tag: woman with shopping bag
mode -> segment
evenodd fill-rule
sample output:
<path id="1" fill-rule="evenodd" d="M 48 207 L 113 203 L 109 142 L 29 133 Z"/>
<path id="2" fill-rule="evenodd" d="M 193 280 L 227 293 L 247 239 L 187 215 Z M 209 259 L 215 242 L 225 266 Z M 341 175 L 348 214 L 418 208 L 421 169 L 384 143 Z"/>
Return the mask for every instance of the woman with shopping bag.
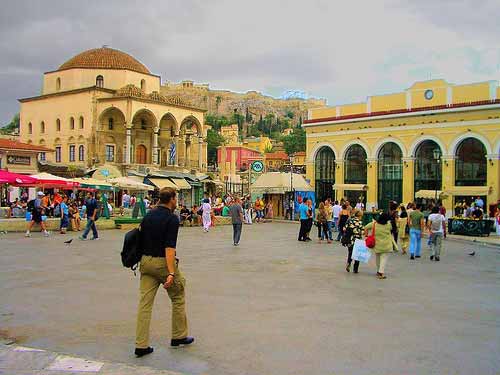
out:
<path id="1" fill-rule="evenodd" d="M 348 255 L 346 269 L 347 272 L 350 272 L 352 260 L 352 255 L 355 242 L 356 239 L 361 239 L 363 235 L 363 225 L 362 223 L 363 211 L 359 209 L 354 209 L 353 215 L 347 222 L 345 226 L 345 233 L 344 231 L 345 240 L 342 241 L 343 245 L 345 242 L 348 249 Z M 355 259 L 354 264 L 353 272 L 358 273 L 360 261 Z"/>
<path id="2" fill-rule="evenodd" d="M 384 273 L 389 254 L 395 250 L 397 250 L 397 246 L 392 233 L 392 226 L 390 222 L 391 218 L 388 213 L 384 212 L 379 217 L 377 220 L 370 223 L 365 226 L 364 235 L 371 239 L 367 242 L 367 246 L 370 247 L 376 256 L 377 276 L 380 279 L 387 279 Z"/>

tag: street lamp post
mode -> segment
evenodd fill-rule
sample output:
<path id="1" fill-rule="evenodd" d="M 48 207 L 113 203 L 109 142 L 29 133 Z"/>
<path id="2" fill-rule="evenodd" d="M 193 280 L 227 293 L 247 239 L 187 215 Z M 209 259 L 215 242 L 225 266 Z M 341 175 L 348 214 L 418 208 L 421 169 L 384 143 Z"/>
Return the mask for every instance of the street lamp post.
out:
<path id="1" fill-rule="evenodd" d="M 289 204 L 290 210 L 291 210 L 290 214 L 290 218 L 293 222 L 294 218 L 294 209 L 292 201 L 293 202 L 294 202 L 293 185 L 293 154 L 290 154 L 289 158 L 290 160 L 290 190 L 291 198 Z"/>
<path id="2" fill-rule="evenodd" d="M 435 161 L 435 203 L 437 206 L 437 201 L 438 193 L 437 195 L 438 187 L 438 167 L 440 164 L 440 155 L 441 157 L 440 149 L 434 149 L 433 152 L 433 157 Z"/>

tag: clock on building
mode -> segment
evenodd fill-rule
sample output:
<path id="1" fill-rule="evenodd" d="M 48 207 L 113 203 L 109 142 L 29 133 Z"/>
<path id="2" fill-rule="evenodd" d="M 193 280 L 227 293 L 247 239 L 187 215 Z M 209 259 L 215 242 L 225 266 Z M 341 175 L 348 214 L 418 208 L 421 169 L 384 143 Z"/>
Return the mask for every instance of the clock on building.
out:
<path id="1" fill-rule="evenodd" d="M 431 100 L 432 99 L 434 95 L 433 90 L 429 89 L 424 92 L 424 95 L 427 100 Z"/>

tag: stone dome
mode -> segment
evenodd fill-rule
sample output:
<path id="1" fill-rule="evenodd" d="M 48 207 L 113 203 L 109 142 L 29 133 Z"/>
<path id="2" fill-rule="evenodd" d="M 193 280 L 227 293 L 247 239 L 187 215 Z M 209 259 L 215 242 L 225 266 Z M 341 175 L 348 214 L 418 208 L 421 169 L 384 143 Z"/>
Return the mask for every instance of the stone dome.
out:
<path id="1" fill-rule="evenodd" d="M 145 66 L 133 57 L 121 51 L 106 47 L 98 48 L 85 51 L 73 57 L 60 66 L 58 70 L 62 70 L 74 68 L 86 68 L 109 69 L 125 69 L 146 74 L 151 74 L 147 67 Z"/>

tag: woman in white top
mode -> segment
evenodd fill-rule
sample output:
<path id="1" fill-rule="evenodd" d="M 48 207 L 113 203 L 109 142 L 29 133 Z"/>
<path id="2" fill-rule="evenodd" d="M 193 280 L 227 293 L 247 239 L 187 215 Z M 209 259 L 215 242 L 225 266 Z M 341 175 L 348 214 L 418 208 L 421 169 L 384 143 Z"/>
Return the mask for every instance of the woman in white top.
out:
<path id="1" fill-rule="evenodd" d="M 203 228 L 205 232 L 208 232 L 211 225 L 211 206 L 208 202 L 208 199 L 204 198 L 201 208 L 202 210 L 202 214 Z"/>

